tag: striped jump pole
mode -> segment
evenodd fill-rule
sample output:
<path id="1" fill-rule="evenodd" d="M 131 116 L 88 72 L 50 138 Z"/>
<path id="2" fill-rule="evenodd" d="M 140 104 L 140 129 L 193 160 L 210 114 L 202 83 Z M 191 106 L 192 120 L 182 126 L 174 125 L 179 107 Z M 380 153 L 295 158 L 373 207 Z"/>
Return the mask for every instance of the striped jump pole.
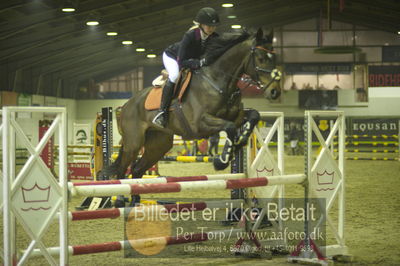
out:
<path id="1" fill-rule="evenodd" d="M 90 220 L 97 219 L 114 218 L 123 217 L 127 214 L 135 212 L 135 209 L 142 213 L 149 214 L 156 214 L 156 212 L 165 212 L 169 213 L 184 212 L 201 211 L 205 209 L 217 209 L 236 208 L 243 207 L 244 201 L 242 200 L 225 200 L 223 201 L 210 201 L 187 203 L 170 204 L 160 205 L 143 205 L 134 207 L 122 208 L 101 209 L 89 211 L 81 211 L 69 212 L 69 220 L 72 221 Z"/>
<path id="2" fill-rule="evenodd" d="M 287 175 L 270 177 L 248 178 L 233 180 L 215 180 L 199 182 L 195 181 L 160 184 L 126 184 L 87 186 L 74 186 L 70 189 L 72 196 L 102 196 L 125 195 L 133 195 L 159 193 L 169 193 L 191 191 L 202 191 L 211 189 L 216 190 L 234 189 L 267 186 L 269 182 L 272 184 L 279 184 L 279 182 L 283 182 L 286 184 L 290 184 L 302 182 L 305 178 L 305 175 L 299 174 L 301 175 Z"/>
<path id="3" fill-rule="evenodd" d="M 380 150 L 375 149 L 369 150 L 352 149 L 345 149 L 345 152 L 360 153 L 396 153 L 399 151 L 397 150 L 386 150 L 388 149 Z M 336 149 L 333 151 L 338 152 L 338 150 Z"/>
<path id="4" fill-rule="evenodd" d="M 244 173 L 238 173 L 236 174 L 219 174 L 207 175 L 193 176 L 171 177 L 163 177 L 140 179 L 129 179 L 109 180 L 95 181 L 81 182 L 69 183 L 69 187 L 76 186 L 104 185 L 128 184 L 161 184 L 178 182 L 197 181 L 223 180 L 232 179 L 242 179 L 247 177 Z"/>
<path id="5" fill-rule="evenodd" d="M 166 161 L 185 162 L 213 162 L 213 158 L 215 157 L 205 155 L 193 156 L 185 156 L 181 155 L 183 156 L 166 156 L 162 157 L 159 161 Z M 117 152 L 112 155 L 112 159 L 115 160 L 118 156 Z M 141 157 L 140 155 L 139 158 Z"/>
<path id="6" fill-rule="evenodd" d="M 213 157 L 209 156 L 165 156 L 160 160 L 163 161 L 169 161 L 186 162 L 213 162 Z"/>
<path id="7" fill-rule="evenodd" d="M 380 157 L 369 157 L 371 158 L 363 157 L 345 157 L 346 160 L 356 160 L 360 161 L 364 160 L 365 162 L 365 160 L 370 161 L 396 161 L 400 160 L 400 158 L 396 158 Z"/>
<path id="8" fill-rule="evenodd" d="M 224 230 L 214 231 L 192 234 L 188 236 L 180 236 L 158 237 L 151 238 L 119 241 L 82 245 L 68 246 L 68 255 L 81 255 L 97 253 L 117 251 L 131 249 L 140 250 L 158 247 L 162 247 L 172 245 L 191 243 L 202 242 L 210 240 L 215 240 L 215 236 L 219 235 L 234 235 L 239 232 L 243 232 L 245 229 L 235 229 L 231 230 Z M 60 247 L 47 248 L 47 252 L 51 255 L 56 256 L 60 253 Z M 31 257 L 35 257 L 42 256 L 40 249 L 34 249 L 31 254 Z"/>
<path id="9" fill-rule="evenodd" d="M 215 180 L 198 182 L 198 181 L 181 182 L 161 184 L 131 184 L 109 185 L 85 186 L 76 186 L 72 187 L 71 192 L 72 196 L 102 196 L 125 195 L 134 195 L 156 193 L 169 193 L 189 191 L 198 191 L 210 189 L 220 190 L 241 188 L 262 186 L 266 186 L 268 182 L 267 178 L 247 178 L 249 179 L 226 180 Z"/>

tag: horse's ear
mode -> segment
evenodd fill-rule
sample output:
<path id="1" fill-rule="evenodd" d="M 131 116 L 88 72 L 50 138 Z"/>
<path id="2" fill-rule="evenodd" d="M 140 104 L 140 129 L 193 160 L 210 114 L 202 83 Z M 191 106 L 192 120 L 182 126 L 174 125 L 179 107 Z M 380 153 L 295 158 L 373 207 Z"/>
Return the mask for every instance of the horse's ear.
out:
<path id="1" fill-rule="evenodd" d="M 256 36 L 256 42 L 261 42 L 263 38 L 263 31 L 260 27 L 257 31 Z"/>

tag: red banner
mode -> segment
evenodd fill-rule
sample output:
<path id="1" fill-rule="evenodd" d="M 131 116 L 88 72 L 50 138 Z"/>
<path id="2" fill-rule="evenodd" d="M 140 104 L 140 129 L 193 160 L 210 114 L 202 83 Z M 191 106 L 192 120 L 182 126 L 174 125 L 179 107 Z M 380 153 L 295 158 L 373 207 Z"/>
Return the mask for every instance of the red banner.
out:
<path id="1" fill-rule="evenodd" d="M 90 163 L 68 163 L 68 169 L 69 179 L 91 180 L 93 179 L 91 174 L 90 167 Z"/>
<path id="2" fill-rule="evenodd" d="M 54 149 L 54 136 L 52 136 L 48 141 L 45 146 L 40 156 L 46 165 L 49 169 L 54 169 L 54 155 L 53 157 Z M 45 134 L 49 128 L 48 124 L 45 125 L 41 124 L 43 125 L 39 125 L 39 142 Z"/>

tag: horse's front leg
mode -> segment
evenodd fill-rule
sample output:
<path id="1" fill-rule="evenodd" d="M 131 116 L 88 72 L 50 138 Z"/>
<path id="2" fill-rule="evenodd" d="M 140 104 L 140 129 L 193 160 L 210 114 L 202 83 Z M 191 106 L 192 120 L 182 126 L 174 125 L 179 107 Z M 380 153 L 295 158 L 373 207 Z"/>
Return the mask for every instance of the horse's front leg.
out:
<path id="1" fill-rule="evenodd" d="M 242 131 L 240 135 L 239 134 L 234 144 L 238 148 L 242 147 L 246 145 L 250 136 L 253 131 L 254 128 L 258 123 L 260 119 L 260 115 L 258 111 L 254 109 L 248 109 L 244 110 L 244 119 L 243 119 L 241 127 Z"/>
<path id="2" fill-rule="evenodd" d="M 221 154 L 215 156 L 213 162 L 215 170 L 223 170 L 228 167 L 231 160 L 232 160 L 233 154 L 232 156 L 233 145 L 236 135 L 236 128 L 235 123 L 230 121 L 215 117 L 208 114 L 204 114 L 201 120 L 201 127 L 206 131 L 214 133 L 224 131 L 227 137 Z"/>

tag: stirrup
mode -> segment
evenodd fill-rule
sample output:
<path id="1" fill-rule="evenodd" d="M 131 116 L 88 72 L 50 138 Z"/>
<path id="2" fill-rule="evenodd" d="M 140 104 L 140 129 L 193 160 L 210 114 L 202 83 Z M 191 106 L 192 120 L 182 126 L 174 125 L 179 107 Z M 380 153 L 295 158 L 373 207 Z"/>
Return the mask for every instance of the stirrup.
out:
<path id="1" fill-rule="evenodd" d="M 159 127 L 164 128 L 166 123 L 165 115 L 165 111 L 159 111 L 156 115 L 152 121 L 152 123 Z"/>

